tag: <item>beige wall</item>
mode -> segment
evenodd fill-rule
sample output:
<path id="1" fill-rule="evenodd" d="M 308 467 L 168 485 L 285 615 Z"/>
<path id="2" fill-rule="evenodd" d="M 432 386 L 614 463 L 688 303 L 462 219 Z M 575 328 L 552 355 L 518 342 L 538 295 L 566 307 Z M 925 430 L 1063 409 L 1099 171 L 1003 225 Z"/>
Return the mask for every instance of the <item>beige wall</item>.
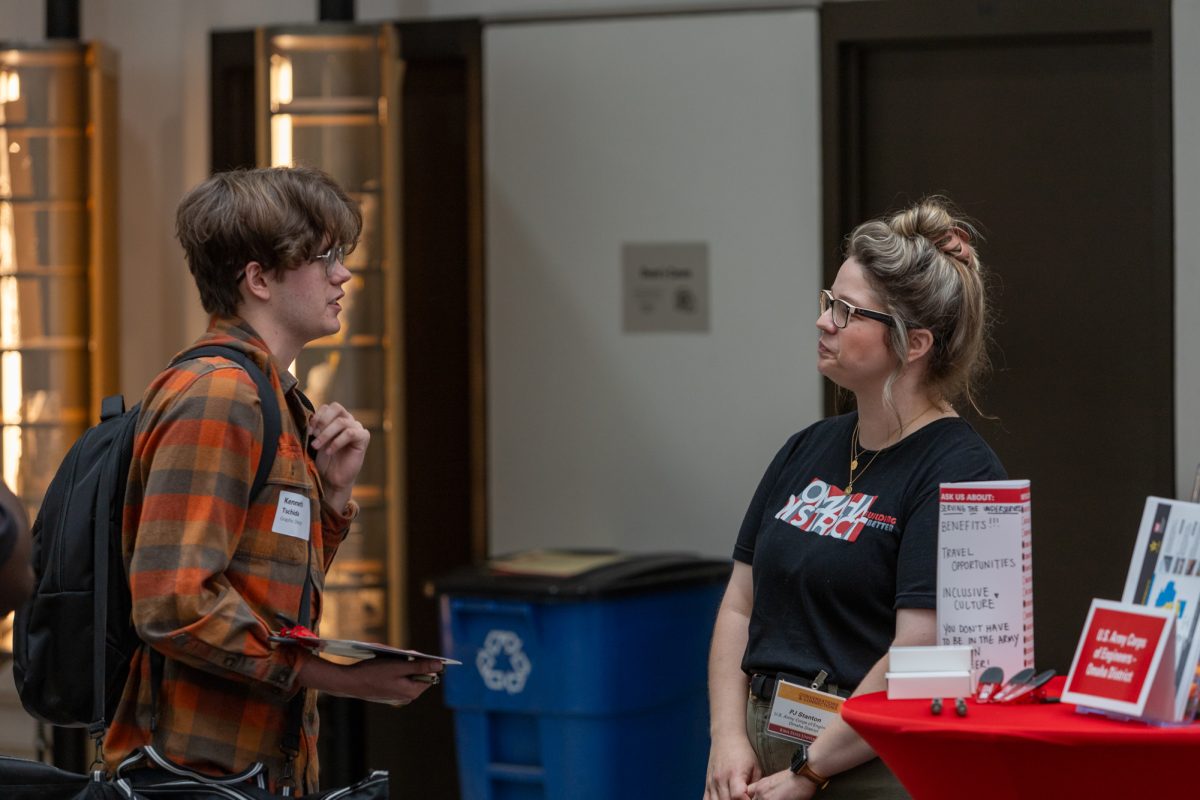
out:
<path id="1" fill-rule="evenodd" d="M 821 379 L 815 368 L 815 301 L 821 278 L 820 150 L 817 13 L 805 9 L 489 26 L 485 38 L 485 72 L 488 358 L 489 547 L 496 554 L 549 545 L 644 551 L 694 552 L 727 557 L 754 488 L 767 464 L 788 435 L 822 416 Z M 621 253 L 624 242 L 705 242 L 709 253 L 710 327 L 705 333 L 625 333 L 622 329 Z"/>

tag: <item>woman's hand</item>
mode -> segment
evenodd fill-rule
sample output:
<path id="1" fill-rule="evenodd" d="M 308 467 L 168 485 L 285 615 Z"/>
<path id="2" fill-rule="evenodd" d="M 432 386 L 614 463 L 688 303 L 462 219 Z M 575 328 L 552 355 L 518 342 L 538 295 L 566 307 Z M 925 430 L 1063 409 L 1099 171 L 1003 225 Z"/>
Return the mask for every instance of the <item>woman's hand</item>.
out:
<path id="1" fill-rule="evenodd" d="M 752 796 L 747 793 L 747 785 L 761 777 L 761 769 L 749 741 L 745 737 L 734 734 L 726 742 L 714 741 L 710 752 L 704 800 L 745 800 Z"/>
<path id="2" fill-rule="evenodd" d="M 753 603 L 753 583 L 750 565 L 735 561 L 730 579 L 715 622 L 709 663 L 710 727 L 711 745 L 704 800 L 748 800 L 747 785 L 761 777 L 762 771 L 747 735 L 746 712 L 749 685 L 748 677 L 741 669 L 741 660 L 747 647 L 749 619 Z"/>
<path id="3" fill-rule="evenodd" d="M 752 784 L 748 788 L 749 796 L 755 800 L 807 800 L 813 797 L 817 790 L 816 784 L 803 776 L 797 775 L 789 770 L 784 770 L 766 777 Z"/>

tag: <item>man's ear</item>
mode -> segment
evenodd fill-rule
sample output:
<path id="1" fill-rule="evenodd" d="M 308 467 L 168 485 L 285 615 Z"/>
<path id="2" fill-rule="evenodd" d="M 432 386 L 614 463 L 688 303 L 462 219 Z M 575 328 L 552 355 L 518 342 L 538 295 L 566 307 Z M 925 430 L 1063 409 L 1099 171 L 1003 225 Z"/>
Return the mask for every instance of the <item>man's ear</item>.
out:
<path id="1" fill-rule="evenodd" d="M 256 261 L 251 261 L 244 266 L 243 291 L 263 302 L 270 300 L 271 294 L 270 285 L 267 279 L 267 275 L 260 263 Z"/>
<path id="2" fill-rule="evenodd" d="M 908 346 L 907 359 L 908 363 L 912 363 L 920 359 L 930 352 L 934 343 L 934 338 L 932 332 L 928 329 L 922 328 L 908 330 Z"/>

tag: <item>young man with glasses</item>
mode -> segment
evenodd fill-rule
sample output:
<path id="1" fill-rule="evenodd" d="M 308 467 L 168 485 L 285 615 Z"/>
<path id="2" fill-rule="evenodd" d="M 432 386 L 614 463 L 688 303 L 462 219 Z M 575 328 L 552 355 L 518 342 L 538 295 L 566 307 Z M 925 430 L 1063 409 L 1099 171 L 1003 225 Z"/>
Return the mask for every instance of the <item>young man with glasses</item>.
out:
<path id="1" fill-rule="evenodd" d="M 216 174 L 189 192 L 178 207 L 176 230 L 211 323 L 190 349 L 217 344 L 240 351 L 268 376 L 282 420 L 278 443 L 264 440 L 264 412 L 253 377 L 233 360 L 213 355 L 178 362 L 159 375 L 143 397 L 126 496 L 123 544 L 133 603 L 133 622 L 144 644 L 133 656 L 128 681 L 105 741 L 104 756 L 110 771 L 147 746 L 176 764 L 208 775 L 233 775 L 263 762 L 271 788 L 292 784 L 303 794 L 318 788 L 316 691 L 400 705 L 411 702 L 430 685 L 426 675 L 441 669 L 437 662 L 376 659 L 343 667 L 293 647 L 272 648 L 270 634 L 310 608 L 315 631 L 325 574 L 358 509 L 351 495 L 369 443 L 369 432 L 343 407 L 335 402 L 310 410 L 288 368 L 306 343 L 338 332 L 344 286 L 351 276 L 342 261 L 359 239 L 363 220 L 357 206 L 325 173 L 305 168 L 273 168 Z M 277 448 L 264 488 L 250 497 L 259 460 L 267 448 Z M 291 700 L 306 688 L 303 714 L 289 713 Z"/>

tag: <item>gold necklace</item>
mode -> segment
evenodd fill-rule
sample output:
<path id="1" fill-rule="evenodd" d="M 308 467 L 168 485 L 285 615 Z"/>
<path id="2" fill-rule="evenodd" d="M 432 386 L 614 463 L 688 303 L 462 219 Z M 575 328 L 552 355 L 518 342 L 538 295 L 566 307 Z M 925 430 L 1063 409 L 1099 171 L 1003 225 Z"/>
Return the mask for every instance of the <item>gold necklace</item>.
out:
<path id="1" fill-rule="evenodd" d="M 858 468 L 859 459 L 868 451 L 866 449 L 858 450 L 856 445 L 858 441 L 858 426 L 856 422 L 856 426 L 851 445 L 850 471 L 852 472 Z"/>
<path id="2" fill-rule="evenodd" d="M 859 459 L 867 452 L 866 448 L 858 450 L 859 438 L 859 425 L 857 421 L 851 440 L 849 479 L 844 492 L 848 495 L 852 493 L 854 482 L 862 476 L 882 452 L 887 449 L 888 444 L 876 451 L 857 475 L 854 471 L 858 469 Z M 897 442 L 903 438 L 904 430 L 937 406 L 932 404 L 916 416 L 900 426 Z"/>
<path id="3" fill-rule="evenodd" d="M 862 476 L 886 447 L 876 451 L 859 473 L 855 476 L 855 471 L 858 467 L 859 457 L 867 451 L 864 449 L 856 454 L 858 441 L 859 427 L 856 423 L 851 443 L 851 454 L 849 478 L 845 491 L 847 495 L 852 494 L 854 481 Z"/>

